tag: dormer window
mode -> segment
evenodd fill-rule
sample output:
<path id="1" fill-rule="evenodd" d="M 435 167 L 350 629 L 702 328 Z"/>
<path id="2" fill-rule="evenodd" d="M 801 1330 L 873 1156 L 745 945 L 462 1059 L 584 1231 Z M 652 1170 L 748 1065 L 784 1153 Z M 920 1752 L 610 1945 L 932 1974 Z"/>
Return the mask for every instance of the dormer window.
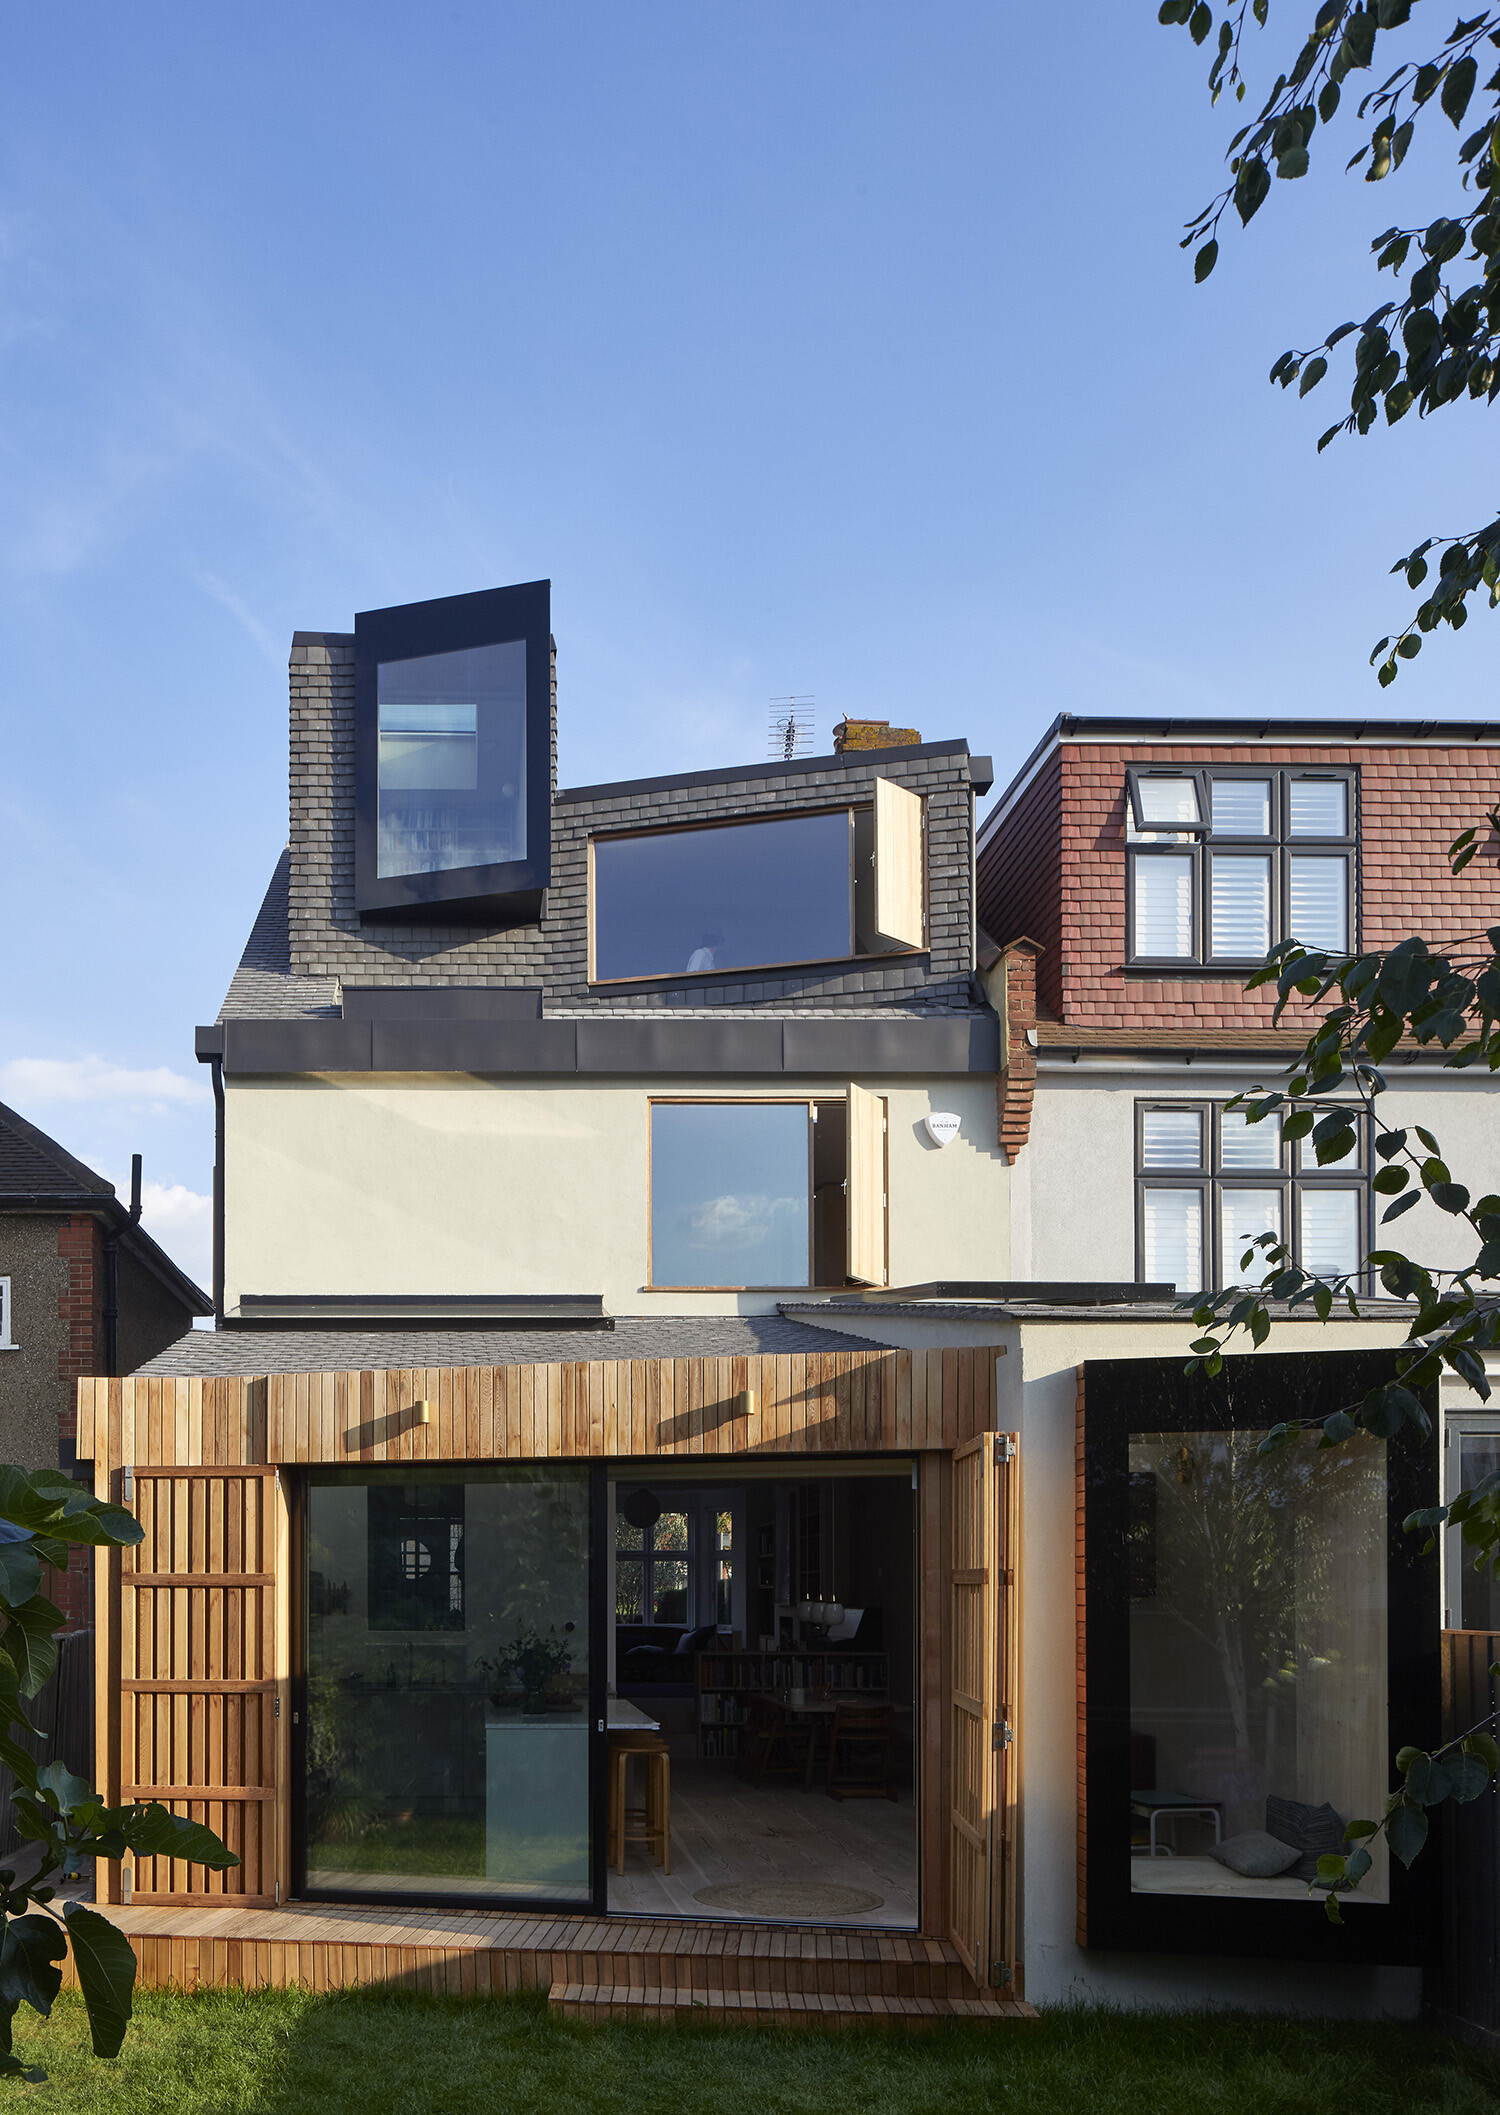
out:
<path id="1" fill-rule="evenodd" d="M 549 584 L 543 583 L 360 614 L 356 619 L 356 900 L 363 919 L 512 925 L 538 917 L 549 870 L 551 770 Z"/>
<path id="2" fill-rule="evenodd" d="M 1353 943 L 1356 884 L 1355 783 L 1350 772 L 1205 766 L 1136 769 L 1127 773 L 1128 919 L 1130 963 L 1150 967 L 1221 966 L 1230 973 L 1257 965 L 1276 941 L 1288 936 L 1330 953 L 1346 953 Z"/>
<path id="3" fill-rule="evenodd" d="M 591 978 L 605 982 L 757 970 L 922 949 L 927 945 L 923 881 L 923 802 L 894 781 L 877 780 L 874 803 L 710 825 L 596 837 L 590 844 Z"/>

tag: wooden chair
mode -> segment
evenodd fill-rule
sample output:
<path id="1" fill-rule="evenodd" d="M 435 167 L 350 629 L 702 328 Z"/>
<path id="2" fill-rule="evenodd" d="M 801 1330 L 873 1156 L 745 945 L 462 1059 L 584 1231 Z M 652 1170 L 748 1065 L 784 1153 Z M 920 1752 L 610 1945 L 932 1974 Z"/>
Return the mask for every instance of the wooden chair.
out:
<path id="1" fill-rule="evenodd" d="M 833 1798 L 882 1797 L 893 1800 L 897 1797 L 890 1773 L 894 1714 L 891 1705 L 872 1705 L 840 1702 L 835 1709 L 829 1739 L 825 1789 Z"/>
<path id="2" fill-rule="evenodd" d="M 608 1824 L 607 1862 L 624 1875 L 626 1846 L 634 1841 L 646 1844 L 655 1862 L 669 1875 L 671 1870 L 670 1766 L 668 1745 L 653 1732 L 611 1734 L 609 1743 Z M 633 1806 L 628 1803 L 628 1773 L 632 1758 L 640 1757 L 645 1774 L 644 1805 Z"/>
<path id="3" fill-rule="evenodd" d="M 769 1775 L 774 1778 L 794 1778 L 805 1781 L 812 1728 L 792 1721 L 782 1706 L 773 1699 L 759 1696 L 749 1698 L 747 1723 L 741 1745 L 742 1771 L 758 1789 Z"/>

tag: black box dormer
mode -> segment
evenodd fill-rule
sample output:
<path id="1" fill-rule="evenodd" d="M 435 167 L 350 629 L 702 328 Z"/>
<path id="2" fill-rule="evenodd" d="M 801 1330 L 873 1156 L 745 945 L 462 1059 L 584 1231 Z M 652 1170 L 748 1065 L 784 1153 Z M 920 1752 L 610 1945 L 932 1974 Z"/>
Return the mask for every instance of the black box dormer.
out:
<path id="1" fill-rule="evenodd" d="M 550 581 L 539 582 L 360 613 L 355 617 L 355 903 L 363 923 L 512 926 L 537 922 L 550 876 L 551 800 Z"/>

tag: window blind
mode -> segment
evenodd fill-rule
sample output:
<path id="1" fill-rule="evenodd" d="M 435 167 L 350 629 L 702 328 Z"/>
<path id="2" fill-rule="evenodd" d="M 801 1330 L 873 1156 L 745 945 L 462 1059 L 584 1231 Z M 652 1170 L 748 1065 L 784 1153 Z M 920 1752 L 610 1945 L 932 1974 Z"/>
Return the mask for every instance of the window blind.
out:
<path id="1" fill-rule="evenodd" d="M 1221 1194 L 1222 1271 L 1226 1282 L 1235 1283 L 1259 1278 L 1263 1272 L 1263 1250 L 1253 1259 L 1248 1271 L 1242 1271 L 1240 1260 L 1252 1238 L 1268 1232 L 1280 1239 L 1282 1227 L 1280 1190 L 1270 1189 L 1225 1189 Z"/>
<path id="2" fill-rule="evenodd" d="M 1289 934 L 1307 945 L 1335 953 L 1345 953 L 1348 943 L 1347 902 L 1347 862 L 1343 856 L 1292 855 L 1289 864 Z"/>
<path id="3" fill-rule="evenodd" d="M 1224 1109 L 1221 1114 L 1220 1156 L 1222 1166 L 1235 1169 L 1266 1168 L 1275 1169 L 1280 1166 L 1281 1148 L 1279 1119 L 1271 1115 L 1255 1125 L 1249 1125 L 1243 1111 Z"/>
<path id="4" fill-rule="evenodd" d="M 1203 1255 L 1203 1194 L 1198 1188 L 1171 1189 L 1150 1187 L 1143 1192 L 1143 1227 L 1144 1273 L 1146 1282 L 1170 1282 L 1183 1294 L 1200 1291 L 1206 1282 Z"/>
<path id="5" fill-rule="evenodd" d="M 1211 952 L 1216 957 L 1236 959 L 1262 958 L 1270 946 L 1270 861 L 1262 855 L 1239 856 L 1212 855 L 1210 890 L 1211 916 Z"/>
<path id="6" fill-rule="evenodd" d="M 1154 1109 L 1141 1112 L 1142 1135 L 1141 1164 L 1145 1170 L 1160 1169 L 1198 1168 L 1203 1165 L 1203 1118 L 1198 1110 L 1167 1110 Z"/>
<path id="7" fill-rule="evenodd" d="M 1288 835 L 1295 837 L 1341 838 L 1347 835 L 1347 788 L 1342 780 L 1293 779 L 1289 782 L 1288 819 Z"/>
<path id="8" fill-rule="evenodd" d="M 1305 1188 L 1300 1197 L 1301 1266 L 1313 1275 L 1336 1276 L 1356 1271 L 1359 1266 L 1359 1219 L 1362 1193 L 1353 1189 Z"/>
<path id="9" fill-rule="evenodd" d="M 1141 957 L 1191 959 L 1193 952 L 1192 858 L 1187 855 L 1135 856 L 1134 954 Z"/>
<path id="10" fill-rule="evenodd" d="M 1267 836 L 1270 831 L 1270 780 L 1215 778 L 1211 782 L 1211 818 L 1213 831 L 1230 837 Z"/>

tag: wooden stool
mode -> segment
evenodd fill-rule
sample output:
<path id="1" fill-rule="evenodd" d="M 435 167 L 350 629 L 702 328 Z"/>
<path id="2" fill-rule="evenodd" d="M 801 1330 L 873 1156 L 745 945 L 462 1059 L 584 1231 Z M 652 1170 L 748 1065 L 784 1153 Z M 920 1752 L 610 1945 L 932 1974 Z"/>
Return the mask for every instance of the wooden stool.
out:
<path id="1" fill-rule="evenodd" d="M 671 1872 L 670 1802 L 670 1767 L 668 1745 L 654 1734 L 611 1735 L 609 1751 L 609 1816 L 608 1861 L 623 1876 L 627 1843 L 644 1842 L 665 1874 Z M 627 1781 L 631 1758 L 639 1756 L 645 1770 L 644 1805 L 630 1806 L 627 1799 Z"/>
<path id="2" fill-rule="evenodd" d="M 830 1736 L 825 1788 L 833 1798 L 880 1797 L 895 1801 L 897 1795 L 889 1775 L 894 1712 L 889 1705 L 874 1706 L 839 1702 L 835 1710 Z"/>

